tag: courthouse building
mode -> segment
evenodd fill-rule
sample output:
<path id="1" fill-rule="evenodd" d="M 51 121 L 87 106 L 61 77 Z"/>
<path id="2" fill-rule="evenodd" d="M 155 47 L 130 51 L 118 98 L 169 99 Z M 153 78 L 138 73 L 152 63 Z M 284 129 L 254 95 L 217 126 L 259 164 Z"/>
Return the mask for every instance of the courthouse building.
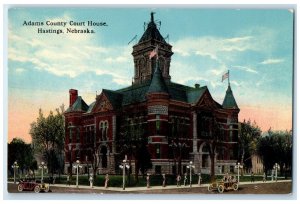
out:
<path id="1" fill-rule="evenodd" d="M 151 159 L 152 167 L 147 171 L 152 174 L 174 174 L 186 172 L 186 167 L 192 160 L 195 166 L 195 172 L 210 173 L 213 164 L 216 173 L 233 172 L 237 161 L 238 153 L 238 118 L 239 110 L 229 83 L 222 105 L 215 101 L 207 87 L 196 84 L 192 87 L 173 82 L 170 75 L 172 53 L 172 46 L 163 38 L 158 29 L 152 12 L 151 18 L 141 38 L 133 47 L 134 76 L 131 86 L 116 90 L 103 89 L 92 104 L 88 105 L 75 89 L 69 89 L 70 103 L 65 113 L 65 171 L 70 172 L 75 161 L 79 160 L 83 167 L 81 172 L 86 173 L 94 161 L 98 161 L 97 172 L 101 174 L 107 173 L 112 174 L 119 173 L 119 166 L 126 154 L 134 173 L 137 156 L 140 160 L 144 157 L 135 152 L 139 145 L 143 145 L 142 152 L 147 152 Z M 150 53 L 158 46 L 158 57 L 149 58 Z"/>

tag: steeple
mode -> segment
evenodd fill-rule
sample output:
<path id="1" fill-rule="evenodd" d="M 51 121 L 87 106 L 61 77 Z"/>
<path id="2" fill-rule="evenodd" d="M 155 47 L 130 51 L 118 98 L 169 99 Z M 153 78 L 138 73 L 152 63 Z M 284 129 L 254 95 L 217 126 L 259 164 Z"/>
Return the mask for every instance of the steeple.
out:
<path id="1" fill-rule="evenodd" d="M 152 78 L 150 86 L 149 85 L 148 93 L 168 93 L 168 91 L 167 87 L 165 83 L 165 81 L 162 75 L 162 73 L 159 67 L 158 66 L 158 61 L 156 64 L 156 68 Z"/>
<path id="2" fill-rule="evenodd" d="M 226 93 L 222 106 L 223 108 L 228 109 L 239 109 L 235 99 L 232 92 L 230 85 L 229 83 Z"/>
<path id="3" fill-rule="evenodd" d="M 158 41 L 166 43 L 165 39 L 164 39 L 160 33 L 154 20 L 154 12 L 151 12 L 151 18 L 149 24 L 148 22 L 147 28 L 143 35 L 139 41 L 139 43 L 149 40 L 158 40 Z"/>
<path id="4" fill-rule="evenodd" d="M 134 64 L 135 68 L 134 73 L 134 84 L 139 84 L 147 82 L 151 80 L 155 70 L 155 59 L 149 59 L 149 55 L 152 50 L 158 45 L 159 49 L 159 67 L 161 71 L 162 75 L 166 82 L 169 82 L 171 78 L 169 74 L 170 63 L 171 61 L 171 57 L 173 54 L 171 45 L 167 43 L 160 33 L 160 32 L 157 26 L 159 22 L 154 18 L 154 12 L 151 12 L 150 16 L 150 20 L 147 24 L 147 27 L 137 44 L 133 46 L 133 50 L 132 54 L 134 59 Z"/>

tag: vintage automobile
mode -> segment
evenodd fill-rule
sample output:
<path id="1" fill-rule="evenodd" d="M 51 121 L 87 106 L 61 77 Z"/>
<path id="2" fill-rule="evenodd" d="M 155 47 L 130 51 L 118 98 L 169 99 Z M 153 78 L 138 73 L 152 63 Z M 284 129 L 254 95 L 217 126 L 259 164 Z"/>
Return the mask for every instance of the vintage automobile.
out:
<path id="1" fill-rule="evenodd" d="M 20 192 L 24 190 L 33 191 L 36 193 L 38 193 L 42 191 L 47 192 L 49 192 L 50 188 L 48 184 L 39 182 L 34 180 L 20 180 L 17 189 L 18 187 L 18 191 L 20 191 Z"/>
<path id="2" fill-rule="evenodd" d="M 234 191 L 238 190 L 238 185 L 237 181 L 233 180 L 235 181 L 227 181 L 219 180 L 221 181 L 216 181 L 211 183 L 208 187 L 208 191 L 211 191 L 216 190 L 220 193 L 223 193 L 225 189 L 226 191 L 229 190 L 234 190 Z"/>

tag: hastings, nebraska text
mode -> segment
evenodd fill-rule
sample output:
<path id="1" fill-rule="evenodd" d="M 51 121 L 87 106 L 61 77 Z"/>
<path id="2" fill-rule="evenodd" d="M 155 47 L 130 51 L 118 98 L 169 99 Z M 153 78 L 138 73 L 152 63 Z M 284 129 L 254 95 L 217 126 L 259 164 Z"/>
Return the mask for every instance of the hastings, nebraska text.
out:
<path id="1" fill-rule="evenodd" d="M 53 33 L 57 34 L 68 33 L 76 33 L 91 34 L 95 33 L 95 31 L 94 27 L 107 26 L 108 26 L 106 22 L 100 21 L 24 21 L 22 25 L 24 26 L 31 27 L 38 27 L 37 29 L 37 33 L 44 34 Z"/>

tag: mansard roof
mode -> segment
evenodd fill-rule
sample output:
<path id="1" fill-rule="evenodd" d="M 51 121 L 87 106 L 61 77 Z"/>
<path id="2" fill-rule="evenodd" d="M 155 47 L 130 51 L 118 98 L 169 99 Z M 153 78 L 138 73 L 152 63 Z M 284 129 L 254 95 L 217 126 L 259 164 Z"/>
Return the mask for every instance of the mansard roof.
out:
<path id="1" fill-rule="evenodd" d="M 73 105 L 69 107 L 66 111 L 66 113 L 71 112 L 79 112 L 77 111 L 82 112 L 80 111 L 86 112 L 89 108 L 89 107 L 82 98 L 81 96 L 78 96 L 76 100 Z"/>
<path id="2" fill-rule="evenodd" d="M 147 28 L 139 41 L 139 43 L 150 40 L 155 40 L 166 43 L 165 39 L 162 36 L 157 28 L 157 26 L 154 20 L 153 14 L 154 14 L 152 11 L 151 16 L 151 20 L 148 24 Z"/>
<path id="3" fill-rule="evenodd" d="M 230 85 L 229 85 L 227 90 L 226 93 L 222 106 L 223 108 L 228 109 L 239 109 L 235 99 L 233 95 L 233 93 L 231 89 Z"/>

